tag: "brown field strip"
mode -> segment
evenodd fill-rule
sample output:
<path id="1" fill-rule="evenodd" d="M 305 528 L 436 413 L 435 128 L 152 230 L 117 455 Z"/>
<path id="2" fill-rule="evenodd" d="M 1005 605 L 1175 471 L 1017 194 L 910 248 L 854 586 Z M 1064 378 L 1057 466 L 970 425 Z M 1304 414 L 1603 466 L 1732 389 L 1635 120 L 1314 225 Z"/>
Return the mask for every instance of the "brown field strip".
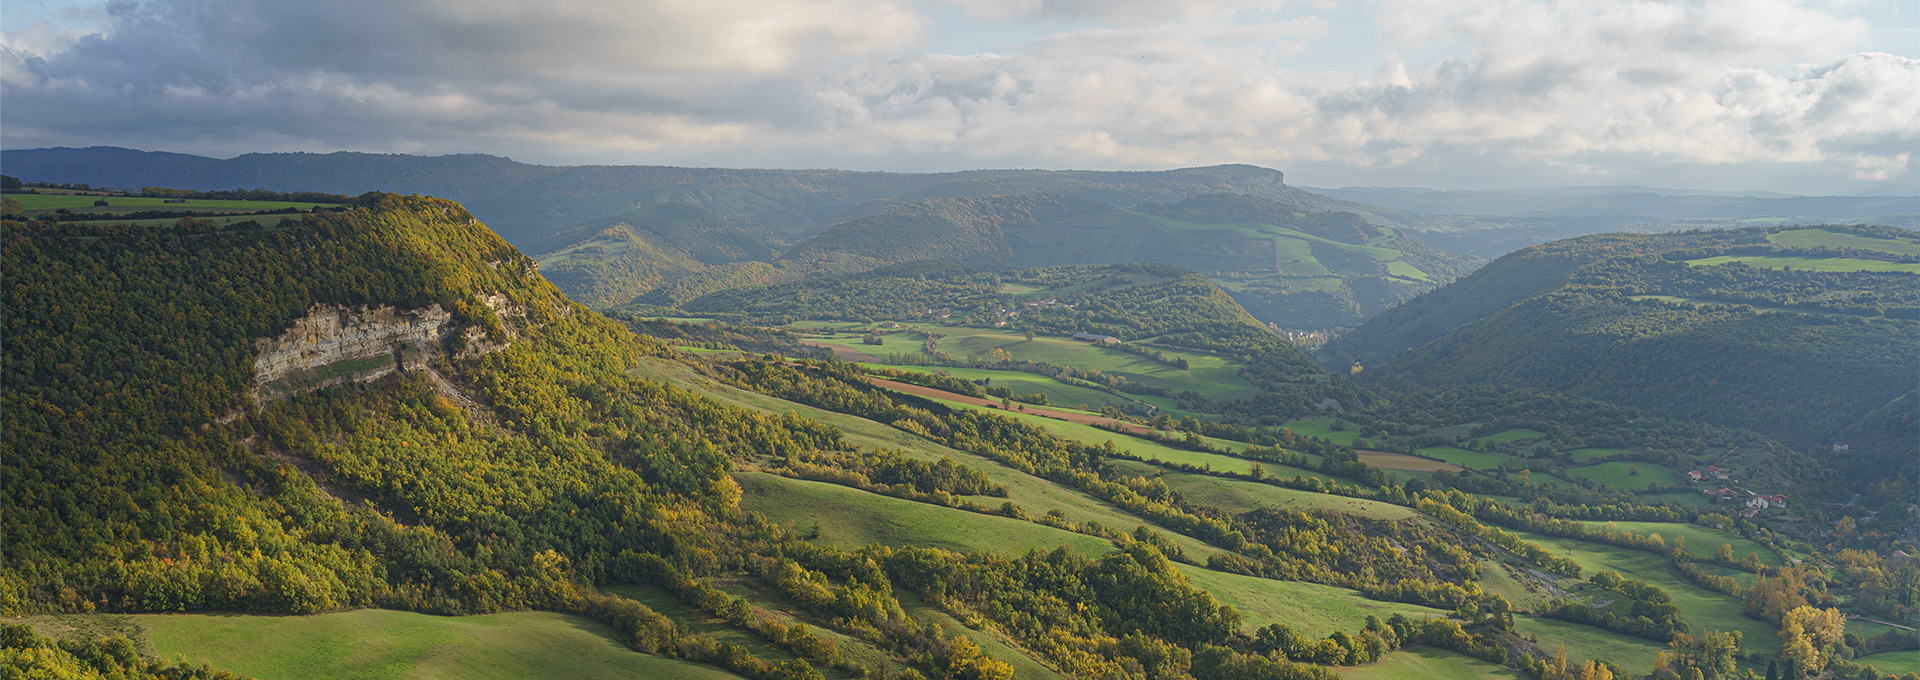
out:
<path id="1" fill-rule="evenodd" d="M 1356 450 L 1359 459 L 1368 465 L 1380 468 L 1430 472 L 1435 471 L 1449 471 L 1456 472 L 1465 469 L 1459 466 L 1444 462 L 1397 453 L 1371 450 Z"/>

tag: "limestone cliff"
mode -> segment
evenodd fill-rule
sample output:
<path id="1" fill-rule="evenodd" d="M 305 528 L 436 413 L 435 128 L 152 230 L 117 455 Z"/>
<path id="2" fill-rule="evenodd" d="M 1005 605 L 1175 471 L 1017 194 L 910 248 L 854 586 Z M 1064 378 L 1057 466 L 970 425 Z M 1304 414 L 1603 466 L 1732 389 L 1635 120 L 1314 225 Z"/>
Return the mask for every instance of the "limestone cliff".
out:
<path id="1" fill-rule="evenodd" d="M 436 304 L 424 308 L 407 310 L 384 305 L 351 307 L 316 304 L 279 337 L 255 339 L 256 354 L 253 394 L 256 403 L 347 382 L 371 381 L 401 368 L 408 370 L 424 369 L 445 352 L 446 341 L 454 332 L 463 335 L 459 359 L 504 349 L 508 344 L 492 342 L 483 329 L 458 325 L 452 314 Z M 498 310 L 505 308 L 505 296 L 481 296 L 481 301 Z"/>

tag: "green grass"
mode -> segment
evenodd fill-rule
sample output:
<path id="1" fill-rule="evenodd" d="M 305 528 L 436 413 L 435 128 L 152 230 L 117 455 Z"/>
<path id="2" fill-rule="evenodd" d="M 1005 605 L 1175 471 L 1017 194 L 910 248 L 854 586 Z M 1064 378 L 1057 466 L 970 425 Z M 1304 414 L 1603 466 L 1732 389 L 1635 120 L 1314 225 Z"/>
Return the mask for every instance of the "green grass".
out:
<path id="1" fill-rule="evenodd" d="M 1160 478 L 1169 486 L 1193 502 L 1214 507 L 1237 514 L 1268 506 L 1295 511 L 1327 510 L 1369 518 L 1394 520 L 1414 517 L 1418 513 L 1406 507 L 1369 500 L 1283 488 L 1255 482 L 1220 478 L 1193 474 L 1169 473 Z"/>
<path id="2" fill-rule="evenodd" d="M 1844 272 L 1851 271 L 1907 272 L 1920 273 L 1920 263 L 1903 263 L 1835 257 L 1827 258 L 1729 255 L 1686 261 L 1691 266 L 1708 266 L 1739 262 L 1758 268 L 1781 269 L 1789 266 L 1799 270 Z"/>
<path id="3" fill-rule="evenodd" d="M 1302 436 L 1323 438 L 1340 445 L 1351 445 L 1353 440 L 1359 437 L 1358 426 L 1349 422 L 1345 424 L 1343 429 L 1338 431 L 1330 429 L 1331 424 L 1338 419 L 1334 417 L 1316 417 L 1285 422 L 1282 427 L 1289 429 Z"/>
<path id="4" fill-rule="evenodd" d="M 1516 609 L 1525 609 L 1529 610 L 1544 606 L 1551 599 L 1547 594 L 1530 590 L 1524 582 L 1510 573 L 1499 562 L 1482 562 L 1479 582 L 1483 590 L 1504 596 Z"/>
<path id="5" fill-rule="evenodd" d="M 1515 428 L 1474 440 L 1483 446 L 1504 444 L 1517 441 L 1543 437 L 1544 433 L 1534 430 L 1522 428 Z"/>
<path id="6" fill-rule="evenodd" d="M 995 635 L 968 627 L 945 612 L 924 602 L 913 592 L 902 589 L 894 591 L 905 611 L 916 620 L 925 621 L 930 620 L 948 632 L 962 634 L 979 644 L 989 656 L 1013 665 L 1016 679 L 1064 680 L 1062 676 L 1036 659 L 1024 650 Z"/>
<path id="7" fill-rule="evenodd" d="M 968 380 L 989 379 L 992 387 L 1008 387 L 1017 395 L 1039 393 L 1047 395 L 1049 406 L 1070 408 L 1084 402 L 1097 412 L 1101 406 L 1108 403 L 1121 404 L 1127 402 L 1123 398 L 1091 388 L 1067 384 L 1042 375 L 1017 371 L 982 369 L 966 369 L 923 366 L 893 366 L 898 370 L 926 373 L 944 372 Z"/>
<path id="8" fill-rule="evenodd" d="M 1508 461 L 1508 457 L 1498 454 L 1473 451 L 1447 446 L 1418 449 L 1419 454 L 1476 470 L 1489 470 L 1498 468 L 1501 464 Z"/>
<path id="9" fill-rule="evenodd" d="M 735 477 L 743 489 L 742 509 L 764 513 L 774 522 L 807 531 L 815 522 L 820 526 L 819 542 L 851 550 L 869 545 L 938 547 L 961 552 L 980 550 L 1021 553 L 1034 549 L 1050 550 L 1063 545 L 1084 555 L 1099 556 L 1114 549 L 1110 541 L 1025 521 L 892 498 L 832 484 L 790 479 L 766 473 L 739 473 Z M 998 498 L 978 498 L 980 503 L 997 505 Z"/>
<path id="10" fill-rule="evenodd" d="M 1598 457 L 1632 452 L 1628 449 L 1610 448 L 1583 448 L 1566 452 L 1571 459 L 1577 462 L 1586 462 Z"/>
<path id="11" fill-rule="evenodd" d="M 1350 680 L 1437 680 L 1520 679 L 1525 677 L 1505 667 L 1449 651 L 1427 647 L 1410 647 L 1390 654 L 1376 663 L 1365 666 L 1337 669 L 1338 674 Z"/>
<path id="12" fill-rule="evenodd" d="M 1703 557 L 1709 556 L 1723 544 L 1731 544 L 1736 557 L 1743 557 L 1749 553 L 1757 553 L 1763 565 L 1780 566 L 1779 558 L 1761 544 L 1732 533 L 1700 525 L 1681 523 L 1645 522 L 1620 521 L 1611 523 L 1620 530 L 1642 535 L 1657 533 L 1671 545 L 1676 538 L 1684 537 L 1686 550 L 1691 554 Z M 1608 522 L 1590 521 L 1581 523 L 1595 527 L 1605 527 Z"/>
<path id="13" fill-rule="evenodd" d="M 950 448 L 893 427 L 854 416 L 822 410 L 719 384 L 676 363 L 645 363 L 635 371 L 652 378 L 671 380 L 683 387 L 725 403 L 770 413 L 794 413 L 840 428 L 849 441 L 863 448 L 884 447 L 899 449 L 906 455 L 925 460 L 937 460 L 944 457 L 979 470 L 1008 490 L 1008 499 L 1037 516 L 1057 508 L 1067 515 L 1068 520 L 1077 523 L 1092 521 L 1108 526 L 1130 529 L 1143 524 L 1157 528 L 1198 560 L 1220 551 L 1200 541 L 1165 529 L 1117 507 L 1080 492 L 999 464 L 982 456 Z M 980 503 L 997 505 L 1000 499 L 981 499 Z"/>
<path id="14" fill-rule="evenodd" d="M 1276 623 L 1284 623 L 1305 635 L 1316 638 L 1324 637 L 1339 629 L 1355 635 L 1364 627 L 1366 617 L 1371 614 L 1385 619 L 1398 612 L 1417 620 L 1423 617 L 1444 617 L 1447 612 L 1417 605 L 1369 600 L 1355 592 L 1340 588 L 1303 582 L 1278 581 L 1209 570 L 1191 565 L 1177 564 L 1179 568 L 1193 584 L 1208 591 L 1221 601 L 1232 606 L 1241 614 L 1243 627 L 1252 630 Z"/>
<path id="15" fill-rule="evenodd" d="M 789 661 L 795 658 L 788 650 L 768 642 L 760 636 L 750 631 L 735 627 L 726 621 L 686 604 L 661 587 L 646 585 L 614 585 L 600 588 L 602 592 L 617 595 L 640 602 L 657 612 L 673 619 L 686 631 L 710 636 L 719 642 L 741 646 L 760 659 L 777 663 Z M 844 678 L 845 674 L 833 669 L 823 669 L 823 674 L 831 678 Z M 832 631 L 818 630 L 818 634 L 833 635 Z M 770 609 L 763 604 L 755 602 L 764 609 Z"/>
<path id="16" fill-rule="evenodd" d="M 1695 633 L 1710 630 L 1739 630 L 1744 634 L 1746 648 L 1770 654 L 1778 651 L 1780 643 L 1777 633 L 1765 623 L 1748 618 L 1741 612 L 1742 601 L 1697 587 L 1671 574 L 1665 558 L 1647 552 L 1525 532 L 1515 532 L 1522 538 L 1570 558 L 1585 568 L 1588 577 L 1601 570 L 1614 570 L 1625 576 L 1659 587 L 1669 595 Z"/>
<path id="17" fill-rule="evenodd" d="M 1855 662 L 1873 666 L 1880 674 L 1902 675 L 1908 673 L 1920 673 L 1920 651 L 1910 651 L 1885 652 L 1855 659 Z"/>
<path id="18" fill-rule="evenodd" d="M 1126 376 L 1129 380 L 1179 391 L 1192 390 L 1213 399 L 1231 399 L 1254 394 L 1258 390 L 1236 374 L 1241 364 L 1215 355 L 1159 348 L 1164 355 L 1187 358 L 1190 368 L 1183 370 L 1164 365 L 1147 358 L 1065 338 L 1042 336 L 1028 342 L 1022 333 L 1000 330 L 959 327 L 941 327 L 937 332 L 947 334 L 937 342 L 942 352 L 955 357 L 965 357 L 971 354 L 984 355 L 992 349 L 1002 349 L 1014 357 Z"/>
<path id="19" fill-rule="evenodd" d="M 1431 276 L 1410 263 L 1402 261 L 1393 261 L 1387 263 L 1389 275 L 1411 279 L 1427 283 L 1435 283 Z"/>
<path id="20" fill-rule="evenodd" d="M 1670 468 L 1653 463 L 1616 461 L 1566 470 L 1569 474 L 1594 480 L 1617 490 L 1645 489 L 1650 484 L 1660 487 L 1670 487 L 1677 484 L 1678 474 Z"/>
<path id="21" fill-rule="evenodd" d="M 719 669 L 635 652 L 616 642 L 607 627 L 583 618 L 547 612 L 522 612 L 466 617 L 444 617 L 385 610 L 361 610 L 310 616 L 262 616 L 226 614 L 139 615 L 128 617 L 142 632 L 152 651 L 163 659 L 184 658 L 240 674 L 270 680 L 353 678 L 526 678 L 530 677 L 727 679 L 739 677 Z"/>
<path id="22" fill-rule="evenodd" d="M 1816 229 L 1798 229 L 1778 232 L 1769 235 L 1768 240 L 1782 245 L 1808 247 L 1845 247 L 1909 255 L 1920 254 L 1920 239 L 1882 239 Z"/>
<path id="23" fill-rule="evenodd" d="M 1515 631 L 1524 636 L 1538 637 L 1537 645 L 1542 653 L 1536 656 L 1551 660 L 1564 642 L 1569 660 L 1576 664 L 1589 660 L 1606 660 L 1631 670 L 1650 668 L 1657 654 L 1668 650 L 1668 645 L 1586 626 L 1552 619 L 1515 616 Z M 1748 649 L 1753 649 L 1752 640 L 1748 638 Z"/>
<path id="24" fill-rule="evenodd" d="M 1008 294 L 1021 295 L 1033 293 L 1043 292 L 1047 290 L 1044 286 L 1029 284 L 1009 282 L 1005 282 L 1000 285 L 999 292 Z"/>
<path id="25" fill-rule="evenodd" d="M 6 194 L 7 198 L 18 199 L 24 211 L 49 210 L 64 208 L 93 208 L 96 200 L 106 199 L 114 211 L 123 208 L 130 210 L 185 210 L 208 209 L 233 210 L 271 210 L 291 207 L 305 209 L 318 205 L 325 207 L 333 207 L 338 204 L 266 201 L 212 200 L 189 199 L 187 203 L 166 203 L 164 198 L 154 197 L 136 197 L 36 194 Z"/>

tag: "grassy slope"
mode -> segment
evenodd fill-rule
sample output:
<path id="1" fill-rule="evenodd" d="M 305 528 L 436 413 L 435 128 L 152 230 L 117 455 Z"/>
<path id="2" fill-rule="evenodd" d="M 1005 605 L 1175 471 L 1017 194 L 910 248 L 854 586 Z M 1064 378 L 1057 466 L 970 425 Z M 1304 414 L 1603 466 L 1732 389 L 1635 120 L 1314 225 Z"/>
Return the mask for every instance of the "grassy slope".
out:
<path id="1" fill-rule="evenodd" d="M 892 498 L 833 484 L 790 479 L 766 473 L 742 473 L 735 475 L 743 489 L 742 509 L 766 514 L 772 521 L 805 530 L 816 522 L 820 527 L 819 541 L 851 550 L 875 543 L 892 546 L 932 546 L 957 551 L 986 550 L 1021 553 L 1034 549 L 1051 550 L 1062 545 L 1091 557 L 1112 551 L 1112 544 L 1104 539 L 1070 532 L 1022 520 L 972 512 Z"/>
<path id="2" fill-rule="evenodd" d="M 1405 507 L 1376 501 L 1289 489 L 1253 482 L 1191 474 L 1169 473 L 1160 478 L 1170 487 L 1184 495 L 1189 501 L 1218 508 L 1233 513 L 1240 513 L 1267 506 L 1296 511 L 1329 510 L 1346 514 L 1377 519 L 1404 519 L 1416 516 L 1415 511 Z"/>
<path id="3" fill-rule="evenodd" d="M 1398 612 L 1415 619 L 1445 616 L 1445 611 L 1417 605 L 1369 600 L 1343 588 L 1300 582 L 1278 581 L 1209 570 L 1185 564 L 1177 566 L 1196 585 L 1212 593 L 1223 602 L 1233 606 L 1242 615 L 1243 626 L 1250 630 L 1276 623 L 1285 623 L 1301 633 L 1318 638 L 1342 629 L 1351 634 L 1361 630 L 1369 613 L 1385 619 Z"/>
<path id="4" fill-rule="evenodd" d="M 1569 474 L 1595 480 L 1614 489 L 1644 489 L 1650 484 L 1660 487 L 1670 487 L 1677 484 L 1678 474 L 1670 468 L 1657 464 L 1642 462 L 1609 462 L 1596 465 L 1568 469 Z"/>
<path id="5" fill-rule="evenodd" d="M 1744 634 L 1746 649 L 1770 653 L 1777 651 L 1780 643 L 1777 633 L 1765 623 L 1748 618 L 1742 613 L 1740 600 L 1694 586 L 1669 572 L 1666 559 L 1647 552 L 1516 531 L 1520 537 L 1573 559 L 1584 567 L 1589 576 L 1601 570 L 1615 570 L 1623 575 L 1659 587 L 1669 595 L 1695 633 L 1711 630 L 1739 630 Z"/>
<path id="6" fill-rule="evenodd" d="M 1709 556 L 1723 544 L 1731 544 L 1736 556 L 1744 556 L 1749 553 L 1757 553 L 1762 563 L 1769 566 L 1780 566 L 1780 561 L 1774 553 L 1758 543 L 1729 532 L 1693 524 L 1652 522 L 1623 522 L 1612 523 L 1619 529 L 1642 535 L 1658 533 L 1670 544 L 1677 537 L 1685 536 L 1685 546 L 1689 553 L 1703 557 Z M 1592 521 L 1584 523 L 1596 527 L 1606 526 L 1607 522 Z"/>
<path id="7" fill-rule="evenodd" d="M 1490 470 L 1498 468 L 1502 464 L 1510 459 L 1500 454 L 1474 451 L 1448 446 L 1417 449 L 1419 454 L 1476 470 Z"/>
<path id="8" fill-rule="evenodd" d="M 1523 635 L 1538 639 L 1536 644 L 1543 650 L 1539 657 L 1551 659 L 1561 644 L 1565 644 L 1568 658 L 1576 663 L 1593 659 L 1606 660 L 1631 670 L 1651 667 L 1657 654 L 1668 649 L 1667 645 L 1639 638 L 1617 634 L 1591 627 L 1555 620 L 1515 616 L 1515 630 Z"/>
<path id="9" fill-rule="evenodd" d="M 1920 273 L 1920 263 L 1901 263 L 1838 257 L 1824 258 L 1759 256 L 1747 255 L 1728 255 L 1687 261 L 1688 265 L 1707 266 L 1739 262 L 1755 267 L 1775 269 L 1791 266 L 1797 270 L 1830 271 L 1834 272 L 1859 271 L 1902 272 Z"/>
<path id="10" fill-rule="evenodd" d="M 1920 239 L 1881 239 L 1817 229 L 1782 230 L 1768 235 L 1768 240 L 1782 245 L 1812 247 L 1842 247 L 1875 250 L 1898 254 L 1920 254 Z"/>
<path id="11" fill-rule="evenodd" d="M 605 626 L 582 618 L 544 612 L 524 612 L 468 617 L 441 617 L 383 610 L 361 610 L 312 616 L 144 615 L 133 617 L 144 628 L 155 652 L 164 658 L 184 657 L 243 675 L 270 680 L 352 678 L 524 678 L 531 677 L 604 678 L 737 678 L 719 669 L 634 652 L 614 641 Z"/>
<path id="12" fill-rule="evenodd" d="M 1351 423 L 1347 423 L 1342 430 L 1336 431 L 1329 428 L 1337 419 L 1333 417 L 1316 417 L 1285 422 L 1282 426 L 1304 436 L 1326 439 L 1334 443 L 1344 445 L 1350 445 L 1354 439 L 1359 437 L 1357 426 Z"/>
<path id="13" fill-rule="evenodd" d="M 1189 369 L 1183 370 L 1167 366 L 1147 358 L 1064 338 L 1041 336 L 1030 342 L 1022 334 L 1002 330 L 956 327 L 944 327 L 936 331 L 947 335 L 938 341 L 941 352 L 960 358 L 972 353 L 985 354 L 993 348 L 1003 349 L 1014 357 L 1123 375 L 1134 381 L 1179 391 L 1192 390 L 1213 399 L 1228 399 L 1251 395 L 1257 390 L 1236 374 L 1240 365 L 1226 359 L 1208 354 L 1161 349 L 1161 353 L 1188 359 Z"/>
<path id="14" fill-rule="evenodd" d="M 1526 677 L 1507 668 L 1449 651 L 1425 647 L 1417 647 L 1390 654 L 1379 662 L 1367 666 L 1337 669 L 1340 675 L 1351 680 L 1437 680 L 1518 679 Z"/>

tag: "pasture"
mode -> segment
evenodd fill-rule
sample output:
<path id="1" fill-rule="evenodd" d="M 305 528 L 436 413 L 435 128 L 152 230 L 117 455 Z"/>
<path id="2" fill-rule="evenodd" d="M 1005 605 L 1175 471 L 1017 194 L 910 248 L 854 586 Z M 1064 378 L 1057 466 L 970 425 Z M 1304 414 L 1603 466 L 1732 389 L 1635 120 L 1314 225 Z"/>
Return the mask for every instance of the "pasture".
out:
<path id="1" fill-rule="evenodd" d="M 608 627 L 584 618 L 548 612 L 520 612 L 462 617 L 447 617 L 397 611 L 371 609 L 307 616 L 276 616 L 225 614 L 133 615 L 79 615 L 30 617 L 25 621 L 48 636 L 95 631 L 94 619 L 112 619 L 113 626 L 161 658 L 204 662 L 240 675 L 273 680 L 352 678 L 494 678 L 561 677 L 585 679 L 643 678 L 713 680 L 739 678 L 717 668 L 638 653 L 615 641 Z"/>
<path id="2" fill-rule="evenodd" d="M 1650 668 L 1658 653 L 1669 650 L 1667 645 L 1639 638 L 1619 634 L 1588 626 L 1552 619 L 1514 616 L 1515 630 L 1524 636 L 1537 636 L 1541 652 L 1537 657 L 1552 659 L 1561 644 L 1565 645 L 1569 660 L 1575 663 L 1596 659 L 1606 660 L 1631 670 Z"/>
<path id="3" fill-rule="evenodd" d="M 938 547 L 959 552 L 979 550 L 1019 553 L 1065 546 L 1084 555 L 1097 556 L 1112 551 L 1112 542 L 1027 521 L 892 498 L 834 484 L 791 479 L 766 473 L 736 473 L 735 478 L 744 490 L 740 507 L 749 512 L 761 512 L 771 520 L 807 535 L 816 522 L 819 528 L 818 542 L 852 550 L 869 545 Z M 976 501 L 994 507 L 999 499 L 978 497 Z"/>
<path id="4" fill-rule="evenodd" d="M 1337 668 L 1336 673 L 1350 680 L 1440 680 L 1521 679 L 1527 677 L 1508 668 L 1446 650 L 1428 647 L 1409 647 L 1389 654 L 1378 662 L 1366 666 Z"/>
<path id="5" fill-rule="evenodd" d="M 1782 269 L 1788 266 L 1799 270 L 1836 272 L 1863 271 L 1920 273 L 1920 263 L 1905 263 L 1837 257 L 1819 258 L 1780 256 L 1727 255 L 1687 261 L 1690 266 L 1711 266 L 1738 262 L 1757 268 Z"/>
<path id="6" fill-rule="evenodd" d="M 1283 428 L 1289 429 L 1302 436 L 1320 438 L 1342 445 L 1351 445 L 1354 439 L 1359 437 L 1357 426 L 1334 417 L 1318 417 L 1289 421 L 1282 424 Z M 1341 423 L 1339 431 L 1332 428 L 1336 422 Z"/>
<path id="7" fill-rule="evenodd" d="M 1872 666 L 1883 675 L 1903 675 L 1909 673 L 1920 673 L 1920 651 L 1910 651 L 1885 652 L 1855 659 L 1859 663 Z"/>
<path id="8" fill-rule="evenodd" d="M 104 214 L 142 210 L 201 210 L 246 211 L 273 210 L 285 208 L 307 209 L 315 206 L 334 207 L 332 203 L 308 203 L 273 201 L 214 200 L 189 199 L 184 203 L 168 203 L 160 197 L 30 194 L 6 194 L 7 198 L 19 200 L 26 211 L 66 209 L 84 209 L 89 212 L 100 212 Z M 96 200 L 106 200 L 110 205 L 101 209 L 95 206 Z"/>
<path id="9" fill-rule="evenodd" d="M 1513 442 L 1542 437 L 1544 433 L 1532 429 L 1516 428 L 1479 438 L 1474 440 L 1482 446 L 1507 444 Z"/>
<path id="10" fill-rule="evenodd" d="M 1017 359 L 1025 359 L 1125 376 L 1130 380 L 1179 392 L 1191 390 L 1213 399 L 1231 399 L 1256 393 L 1255 388 L 1236 374 L 1241 364 L 1215 355 L 1162 348 L 1156 348 L 1166 356 L 1186 358 L 1190 367 L 1184 370 L 1164 365 L 1145 357 L 1098 347 L 1089 343 L 1059 337 L 1041 336 L 1029 342 L 1022 334 L 1004 330 L 958 327 L 942 327 L 935 331 L 947 336 L 938 340 L 939 349 L 950 356 L 965 357 L 971 354 L 985 355 L 993 349 L 1001 349 Z M 918 350 L 917 337 L 913 349 Z"/>
<path id="11" fill-rule="evenodd" d="M 1414 518 L 1418 513 L 1406 507 L 1376 501 L 1277 487 L 1257 482 L 1229 479 L 1192 474 L 1168 473 L 1159 479 L 1192 502 L 1217 508 L 1236 514 L 1264 507 L 1270 507 L 1301 512 L 1325 510 L 1375 519 L 1393 520 Z"/>
<path id="12" fill-rule="evenodd" d="M 1249 631 L 1275 623 L 1284 623 L 1305 635 L 1316 638 L 1324 637 L 1337 630 L 1354 634 L 1363 629 L 1367 615 L 1376 615 L 1385 620 L 1397 612 L 1417 620 L 1423 617 L 1445 617 L 1446 611 L 1418 605 L 1370 600 L 1355 592 L 1336 587 L 1296 581 L 1279 581 L 1210 570 L 1188 564 L 1175 564 L 1193 585 L 1205 589 L 1222 602 L 1232 606 L 1241 614 L 1243 627 Z"/>
<path id="13" fill-rule="evenodd" d="M 1611 523 L 1620 530 L 1641 535 L 1657 533 L 1671 545 L 1675 539 L 1684 537 L 1684 546 L 1690 554 L 1703 557 L 1709 556 L 1723 544 L 1731 544 L 1737 557 L 1743 557 L 1749 553 L 1757 553 L 1762 564 L 1769 566 L 1780 566 L 1779 559 L 1774 553 L 1758 543 L 1733 533 L 1695 524 L 1678 523 L 1621 521 Z M 1606 526 L 1609 522 L 1590 521 L 1581 523 L 1597 528 Z"/>
<path id="14" fill-rule="evenodd" d="M 1709 630 L 1739 630 L 1744 634 L 1746 648 L 1770 654 L 1777 652 L 1780 642 L 1778 635 L 1768 624 L 1744 616 L 1740 600 L 1701 588 L 1670 574 L 1666 558 L 1648 552 L 1569 539 L 1515 531 L 1519 537 L 1572 559 L 1585 568 L 1587 578 L 1601 570 L 1614 570 L 1627 577 L 1646 582 L 1664 590 L 1681 610 L 1683 617 L 1696 633 Z"/>
<path id="15" fill-rule="evenodd" d="M 1616 490 L 1646 489 L 1650 484 L 1664 488 L 1678 484 L 1678 475 L 1673 469 L 1654 463 L 1617 461 L 1567 469 L 1568 474 L 1594 480 Z"/>
<path id="16" fill-rule="evenodd" d="M 1472 451 L 1455 447 L 1442 446 L 1417 449 L 1418 454 L 1439 459 L 1463 467 L 1479 470 L 1495 470 L 1510 459 L 1500 454 Z"/>

